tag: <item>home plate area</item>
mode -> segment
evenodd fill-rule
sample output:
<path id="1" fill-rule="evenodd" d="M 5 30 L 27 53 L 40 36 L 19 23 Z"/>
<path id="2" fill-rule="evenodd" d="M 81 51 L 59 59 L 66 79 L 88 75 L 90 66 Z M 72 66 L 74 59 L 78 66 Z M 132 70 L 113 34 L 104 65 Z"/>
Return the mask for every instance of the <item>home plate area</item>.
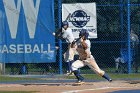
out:
<path id="1" fill-rule="evenodd" d="M 70 82 L 66 83 L 68 82 L 56 83 L 31 83 L 15 84 L 1 84 L 0 89 L 0 91 L 7 91 L 5 90 L 12 91 L 34 91 L 31 93 L 132 93 L 130 92 L 135 93 L 140 93 L 140 88 L 139 90 L 140 85 L 139 81 L 114 81 L 110 83 L 106 81 L 100 81 L 98 82 L 85 82 L 84 84 L 80 85 L 74 85 L 75 83 Z"/>

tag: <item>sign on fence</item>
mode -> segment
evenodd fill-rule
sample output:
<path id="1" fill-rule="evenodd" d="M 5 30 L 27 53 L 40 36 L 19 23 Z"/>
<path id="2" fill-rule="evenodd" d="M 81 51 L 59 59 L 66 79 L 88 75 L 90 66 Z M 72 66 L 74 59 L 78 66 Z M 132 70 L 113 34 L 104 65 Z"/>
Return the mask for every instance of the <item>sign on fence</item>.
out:
<path id="1" fill-rule="evenodd" d="M 34 63 L 55 62 L 55 37 L 51 34 L 53 33 L 55 29 L 54 16 L 54 0 L 0 0 L 0 62 L 15 63 L 23 63 L 21 62 L 28 63 Z"/>
<path id="2" fill-rule="evenodd" d="M 62 21 L 65 21 L 67 18 L 67 20 L 69 23 L 69 27 L 71 28 L 75 38 L 78 38 L 79 37 L 79 33 L 81 29 L 87 29 L 89 33 L 89 38 L 97 38 L 97 24 L 96 9 L 96 3 L 75 3 L 73 4 L 62 4 Z"/>

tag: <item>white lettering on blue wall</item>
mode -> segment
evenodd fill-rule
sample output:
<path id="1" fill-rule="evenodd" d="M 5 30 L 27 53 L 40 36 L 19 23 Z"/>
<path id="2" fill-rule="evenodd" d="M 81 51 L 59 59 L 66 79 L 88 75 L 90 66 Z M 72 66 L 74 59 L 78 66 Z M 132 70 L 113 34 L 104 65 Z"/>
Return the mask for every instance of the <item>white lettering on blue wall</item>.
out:
<path id="1" fill-rule="evenodd" d="M 38 12 L 39 12 L 40 0 L 36 0 L 36 3 L 34 7 L 34 0 L 19 0 L 17 1 L 17 5 L 16 7 L 15 0 L 10 0 L 10 3 L 9 0 L 3 0 L 4 6 L 6 12 L 7 22 L 8 20 L 9 29 L 11 34 L 11 38 L 14 39 L 16 39 L 17 32 L 19 19 L 20 14 L 21 4 L 22 4 L 24 10 L 26 21 L 29 34 L 30 38 L 33 39 L 35 34 L 37 20 Z"/>
<path id="2" fill-rule="evenodd" d="M 51 53 L 55 51 L 51 49 L 51 44 L 43 45 L 45 44 L 39 44 L 41 45 L 35 44 L 34 45 L 28 44 L 16 44 L 18 45 L 14 44 L 9 44 L 11 45 L 1 45 L 0 48 L 1 46 L 0 51 L 0 53 L 8 53 L 13 54 L 18 53 L 22 54 L 23 53 L 27 54 L 30 53 L 47 53 L 45 52 L 50 53 Z M 44 48 L 47 46 L 47 49 Z"/>

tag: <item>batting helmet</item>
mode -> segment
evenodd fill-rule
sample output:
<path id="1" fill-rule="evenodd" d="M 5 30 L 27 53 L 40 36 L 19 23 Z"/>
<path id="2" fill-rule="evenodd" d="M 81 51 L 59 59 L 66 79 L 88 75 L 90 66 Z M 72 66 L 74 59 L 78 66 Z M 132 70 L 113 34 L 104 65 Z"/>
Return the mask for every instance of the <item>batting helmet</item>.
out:
<path id="1" fill-rule="evenodd" d="M 66 26 L 70 26 L 69 25 L 67 21 L 63 21 L 62 23 L 62 27 Z"/>
<path id="2" fill-rule="evenodd" d="M 87 30 L 86 29 L 82 29 L 79 34 L 79 37 L 85 36 L 85 39 L 88 39 L 89 34 Z"/>

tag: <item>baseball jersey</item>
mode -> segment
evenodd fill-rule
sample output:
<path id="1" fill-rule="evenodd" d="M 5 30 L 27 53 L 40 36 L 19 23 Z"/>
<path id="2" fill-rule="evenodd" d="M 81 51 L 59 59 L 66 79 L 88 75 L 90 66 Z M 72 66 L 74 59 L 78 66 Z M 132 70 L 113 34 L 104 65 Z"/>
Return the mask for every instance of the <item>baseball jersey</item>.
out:
<path id="1" fill-rule="evenodd" d="M 78 42 L 77 45 L 77 51 L 81 60 L 85 60 L 87 58 L 91 56 L 91 52 L 90 51 L 91 45 L 90 40 L 86 40 L 85 42 L 87 46 L 87 49 L 86 50 L 82 47 L 81 42 Z M 87 53 L 88 53 L 88 54 L 87 55 Z"/>
<path id="2" fill-rule="evenodd" d="M 62 28 L 63 35 L 62 36 L 68 43 L 72 43 L 74 41 L 74 37 L 71 29 L 69 28 L 65 29 L 67 30 L 63 29 Z"/>

